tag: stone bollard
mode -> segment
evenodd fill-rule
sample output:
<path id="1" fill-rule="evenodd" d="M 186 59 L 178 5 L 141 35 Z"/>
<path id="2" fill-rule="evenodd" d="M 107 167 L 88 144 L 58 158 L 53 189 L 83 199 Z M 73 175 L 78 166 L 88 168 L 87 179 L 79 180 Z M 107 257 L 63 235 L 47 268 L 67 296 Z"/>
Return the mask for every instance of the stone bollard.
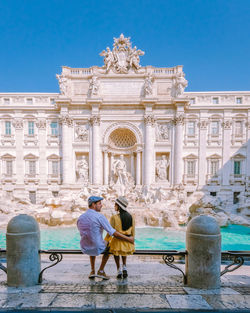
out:
<path id="1" fill-rule="evenodd" d="M 201 215 L 194 218 L 188 223 L 186 235 L 186 247 L 187 251 L 186 264 L 186 268 L 187 286 L 195 288 L 206 289 L 213 289 L 220 288 L 220 278 L 221 256 L 221 238 L 220 229 L 214 217 L 205 215 Z"/>
<path id="2" fill-rule="evenodd" d="M 25 287 L 32 286 L 38 284 L 38 279 L 41 267 L 40 256 L 39 252 L 40 246 L 40 232 L 38 224 L 34 218 L 25 214 L 20 214 L 9 221 L 7 228 L 6 238 L 7 254 L 7 285 L 14 287 Z"/>

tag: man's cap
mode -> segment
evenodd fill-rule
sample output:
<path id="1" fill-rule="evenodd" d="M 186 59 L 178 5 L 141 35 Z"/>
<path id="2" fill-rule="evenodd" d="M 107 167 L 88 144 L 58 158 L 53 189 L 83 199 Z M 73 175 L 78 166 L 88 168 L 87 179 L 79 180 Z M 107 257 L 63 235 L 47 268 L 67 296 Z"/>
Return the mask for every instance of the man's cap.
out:
<path id="1" fill-rule="evenodd" d="M 128 206 L 128 202 L 126 198 L 121 196 L 117 198 L 115 202 L 116 203 L 124 210 L 126 210 L 127 206 Z"/>
<path id="2" fill-rule="evenodd" d="M 89 207 L 92 203 L 95 203 L 104 199 L 104 198 L 96 196 L 90 196 L 88 199 L 88 203 Z"/>

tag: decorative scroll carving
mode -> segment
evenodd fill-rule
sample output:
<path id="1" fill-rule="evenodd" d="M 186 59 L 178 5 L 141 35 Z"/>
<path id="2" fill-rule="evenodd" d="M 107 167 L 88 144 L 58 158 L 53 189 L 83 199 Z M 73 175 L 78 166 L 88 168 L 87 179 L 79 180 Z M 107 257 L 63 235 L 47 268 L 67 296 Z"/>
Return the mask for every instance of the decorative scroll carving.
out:
<path id="1" fill-rule="evenodd" d="M 89 89 L 88 93 L 89 97 L 98 95 L 99 88 L 99 84 L 98 80 L 96 76 L 93 76 L 91 80 L 90 81 L 89 85 Z"/>
<path id="2" fill-rule="evenodd" d="M 119 38 L 114 38 L 113 50 L 111 51 L 109 47 L 107 47 L 107 51 L 104 50 L 99 54 L 104 57 L 104 66 L 107 74 L 111 68 L 115 73 L 128 73 L 129 69 L 133 69 L 136 71 L 141 67 L 139 63 L 140 63 L 140 56 L 144 55 L 144 52 L 140 50 L 137 50 L 137 47 L 131 48 L 130 37 L 126 38 L 122 33 Z"/>
<path id="3" fill-rule="evenodd" d="M 21 119 L 15 119 L 13 122 L 13 126 L 17 129 L 23 129 L 23 120 Z"/>
<path id="4" fill-rule="evenodd" d="M 224 128 L 225 129 L 229 129 L 227 130 L 231 129 L 232 123 L 232 121 L 230 120 L 225 120 L 222 124 Z"/>
<path id="5" fill-rule="evenodd" d="M 81 141 L 86 142 L 88 139 L 88 130 L 87 130 L 85 125 L 79 124 L 77 124 L 76 127 L 75 131 L 76 133 L 76 137 L 77 135 L 76 139 L 77 141 Z"/>
<path id="6" fill-rule="evenodd" d="M 207 129 L 208 123 L 208 121 L 206 120 L 201 120 L 198 125 L 199 125 L 200 129 L 205 129 L 203 130 Z"/>
<path id="7" fill-rule="evenodd" d="M 41 119 L 37 121 L 36 124 L 37 128 L 42 129 L 46 129 L 46 119 Z"/>
<path id="8" fill-rule="evenodd" d="M 68 126 L 69 127 L 73 127 L 73 118 L 68 115 L 70 114 L 62 114 L 60 117 L 60 122 L 63 124 Z"/>
<path id="9" fill-rule="evenodd" d="M 184 123 L 184 114 L 178 114 L 180 115 L 176 115 L 173 121 L 174 124 L 177 125 L 183 125 Z"/>
<path id="10" fill-rule="evenodd" d="M 89 120 L 92 126 L 93 125 L 98 125 L 99 127 L 100 123 L 100 116 L 98 115 L 93 115 Z"/>
<path id="11" fill-rule="evenodd" d="M 144 122 L 147 126 L 148 125 L 154 126 L 155 125 L 155 121 L 156 121 L 153 115 L 148 115 L 144 116 Z"/>

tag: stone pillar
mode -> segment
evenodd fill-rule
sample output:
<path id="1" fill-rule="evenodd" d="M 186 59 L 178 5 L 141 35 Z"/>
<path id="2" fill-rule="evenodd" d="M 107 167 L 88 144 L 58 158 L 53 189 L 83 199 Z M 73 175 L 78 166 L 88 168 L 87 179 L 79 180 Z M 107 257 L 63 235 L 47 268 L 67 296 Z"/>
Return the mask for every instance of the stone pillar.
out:
<path id="1" fill-rule="evenodd" d="M 109 170 L 110 178 L 110 183 L 112 186 L 113 182 L 113 171 L 112 173 L 113 169 L 114 157 L 113 153 L 111 153 L 110 158 L 110 172 Z"/>
<path id="2" fill-rule="evenodd" d="M 131 153 L 131 174 L 134 178 L 135 175 L 134 166 L 134 153 Z"/>
<path id="3" fill-rule="evenodd" d="M 109 167 L 108 152 L 106 151 L 104 151 L 104 185 L 108 185 Z"/>
<path id="4" fill-rule="evenodd" d="M 248 114 L 247 131 L 247 148 L 246 165 L 247 163 L 246 168 L 246 175 L 248 183 L 247 189 L 250 193 L 250 109 L 248 110 Z"/>
<path id="5" fill-rule="evenodd" d="M 38 119 L 38 121 L 36 124 L 36 125 L 38 129 L 38 133 L 39 151 L 39 172 L 40 184 L 47 184 L 47 174 L 48 176 L 47 169 L 46 149 L 46 139 L 47 141 L 46 134 L 46 119 L 44 118 L 40 118 L 42 119 Z"/>
<path id="6" fill-rule="evenodd" d="M 38 284 L 39 274 L 41 270 L 41 264 L 39 251 L 40 249 L 40 232 L 38 224 L 34 218 L 25 214 L 21 214 L 11 219 L 7 227 L 6 239 L 7 253 L 7 282 L 8 286 L 17 287 L 27 287 L 32 286 Z"/>
<path id="7" fill-rule="evenodd" d="M 63 184 L 72 184 L 73 182 L 73 178 L 74 172 L 72 169 L 73 163 L 72 142 L 72 135 L 73 119 L 67 114 L 61 114 L 60 118 L 62 125 L 62 160 L 63 180 Z"/>
<path id="8" fill-rule="evenodd" d="M 148 115 L 144 117 L 145 127 L 145 138 L 144 159 L 144 184 L 149 186 L 152 182 L 153 178 L 153 172 L 155 171 L 154 156 L 154 143 L 152 139 L 153 137 L 153 133 L 152 129 L 154 125 L 155 121 L 153 115 Z"/>
<path id="9" fill-rule="evenodd" d="M 202 289 L 213 289 L 220 288 L 220 278 L 221 256 L 221 239 L 220 228 L 216 221 L 212 216 L 201 215 L 192 219 L 188 224 L 186 234 L 186 245 L 187 253 L 185 265 L 186 267 L 186 271 L 187 285 L 190 287 Z"/>
<path id="10" fill-rule="evenodd" d="M 223 170 L 222 175 L 222 185 L 224 186 L 228 186 L 229 184 L 230 177 L 231 171 L 230 152 L 231 142 L 231 133 L 232 123 L 231 119 L 225 119 L 223 123 L 223 145 L 222 162 L 222 166 Z"/>
<path id="11" fill-rule="evenodd" d="M 136 156 L 136 185 L 141 185 L 141 152 L 139 151 L 137 151 Z"/>
<path id="12" fill-rule="evenodd" d="M 177 114 L 174 120 L 175 128 L 175 132 L 174 151 L 174 178 L 173 176 L 174 186 L 179 185 L 182 183 L 183 173 L 183 159 L 182 161 L 183 155 L 183 132 L 184 118 L 184 114 Z"/>
<path id="13" fill-rule="evenodd" d="M 16 157 L 16 170 L 17 184 L 23 184 L 24 182 L 25 170 L 24 165 L 24 161 L 23 156 L 24 158 L 23 151 L 23 122 L 22 118 L 18 118 L 14 120 L 13 125 L 15 128 L 15 141 L 17 154 Z"/>
<path id="14" fill-rule="evenodd" d="M 92 184 L 101 184 L 101 162 L 102 164 L 101 156 L 100 143 L 99 139 L 100 117 L 97 115 L 93 115 L 90 120 L 90 121 L 92 125 Z"/>
<path id="15" fill-rule="evenodd" d="M 207 134 L 207 125 L 208 125 L 207 121 L 203 119 L 203 120 L 200 121 L 199 126 L 199 163 L 197 164 L 198 168 L 198 185 L 200 189 L 206 184 L 206 174 L 207 170 L 206 165 L 207 165 L 206 158 L 206 154 Z"/>

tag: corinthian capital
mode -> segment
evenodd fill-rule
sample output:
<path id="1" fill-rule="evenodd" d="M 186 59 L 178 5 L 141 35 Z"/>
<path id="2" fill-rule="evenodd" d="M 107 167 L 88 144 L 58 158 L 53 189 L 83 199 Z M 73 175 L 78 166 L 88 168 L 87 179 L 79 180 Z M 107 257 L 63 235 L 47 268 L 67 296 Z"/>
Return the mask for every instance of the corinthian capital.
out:
<path id="1" fill-rule="evenodd" d="M 21 119 L 15 119 L 13 123 L 13 126 L 17 129 L 22 129 L 23 127 L 23 120 Z"/>
<path id="2" fill-rule="evenodd" d="M 178 114 L 180 115 L 176 115 L 173 121 L 175 125 L 183 125 L 184 123 L 184 114 Z"/>
<path id="3" fill-rule="evenodd" d="M 65 125 L 67 125 L 69 127 L 73 127 L 73 119 L 70 115 L 69 117 L 69 114 L 63 114 L 61 115 L 60 116 L 60 122 Z"/>
<path id="4" fill-rule="evenodd" d="M 148 125 L 154 126 L 156 120 L 155 119 L 153 115 L 145 115 L 144 118 L 144 122 L 147 126 Z"/>
<path id="5" fill-rule="evenodd" d="M 223 124 L 222 124 L 225 130 L 226 129 L 231 129 L 232 123 L 232 121 L 230 120 L 224 120 Z"/>
<path id="6" fill-rule="evenodd" d="M 98 125 L 99 127 L 100 123 L 100 116 L 98 115 L 95 115 L 91 116 L 90 120 L 90 124 L 93 125 Z"/>

